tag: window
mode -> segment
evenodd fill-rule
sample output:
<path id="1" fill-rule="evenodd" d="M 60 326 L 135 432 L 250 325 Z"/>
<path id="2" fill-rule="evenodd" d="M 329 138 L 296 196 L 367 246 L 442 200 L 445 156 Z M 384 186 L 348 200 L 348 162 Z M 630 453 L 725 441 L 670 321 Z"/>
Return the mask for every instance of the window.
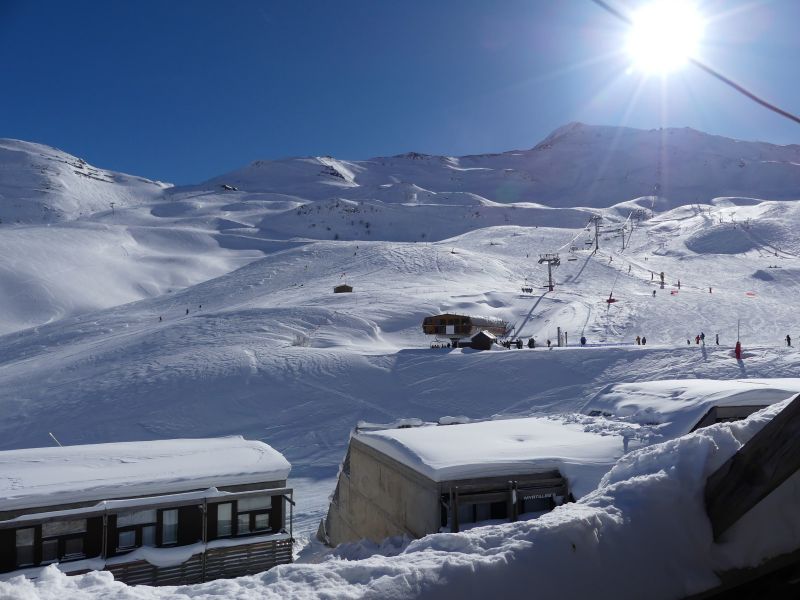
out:
<path id="1" fill-rule="evenodd" d="M 178 538 L 178 510 L 176 509 L 162 510 L 162 545 L 177 544 Z"/>
<path id="2" fill-rule="evenodd" d="M 232 503 L 221 503 L 217 505 L 217 537 L 224 537 L 232 535 Z"/>
<path id="3" fill-rule="evenodd" d="M 84 558 L 84 548 L 87 525 L 86 519 L 67 520 L 47 522 L 41 525 L 42 547 L 42 563 L 64 560 L 71 560 Z"/>
<path id="4" fill-rule="evenodd" d="M 242 497 L 235 501 L 220 503 L 216 504 L 216 538 L 257 534 L 272 531 L 272 509 L 273 497 L 268 495 L 256 495 Z"/>
<path id="5" fill-rule="evenodd" d="M 156 516 L 156 510 L 142 510 L 126 513 L 122 513 L 117 516 L 117 528 L 128 526 L 142 524 L 155 523 L 157 519 Z"/>
<path id="6" fill-rule="evenodd" d="M 120 531 L 118 534 L 118 539 L 117 548 L 120 550 L 136 548 L 136 531 L 133 529 L 131 530 Z"/>
<path id="7" fill-rule="evenodd" d="M 267 531 L 270 529 L 270 516 L 272 500 L 270 496 L 253 496 L 239 499 L 237 502 L 237 535 L 243 535 Z"/>
<path id="8" fill-rule="evenodd" d="M 58 541 L 59 540 L 55 539 L 42 540 L 42 562 L 50 562 L 58 560 Z"/>
<path id="9" fill-rule="evenodd" d="M 84 540 L 82 537 L 78 538 L 74 537 L 65 539 L 64 542 L 63 558 L 65 559 L 82 558 L 84 554 Z"/>
<path id="10" fill-rule="evenodd" d="M 491 520 L 503 520 L 508 518 L 507 503 L 502 501 L 496 502 L 464 503 L 459 503 L 458 510 L 458 514 L 459 526 L 474 523 L 478 523 Z"/>
<path id="11" fill-rule="evenodd" d="M 34 564 L 34 550 L 35 528 L 16 529 L 16 566 L 20 567 Z"/>
<path id="12" fill-rule="evenodd" d="M 122 551 L 131 550 L 137 547 L 144 546 L 156 546 L 156 533 L 157 511 L 153 509 L 122 513 L 117 515 L 117 550 Z"/>

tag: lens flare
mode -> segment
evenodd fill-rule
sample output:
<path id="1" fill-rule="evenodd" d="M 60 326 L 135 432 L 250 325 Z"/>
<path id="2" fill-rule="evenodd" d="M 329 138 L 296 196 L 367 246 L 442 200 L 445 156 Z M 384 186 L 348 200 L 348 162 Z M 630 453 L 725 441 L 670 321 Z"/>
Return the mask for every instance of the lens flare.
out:
<path id="1" fill-rule="evenodd" d="M 703 34 L 704 22 L 700 14 L 692 3 L 679 0 L 657 0 L 641 8 L 633 16 L 631 29 L 627 45 L 627 50 L 636 68 L 649 73 L 666 73 L 680 68 L 696 53 Z"/>

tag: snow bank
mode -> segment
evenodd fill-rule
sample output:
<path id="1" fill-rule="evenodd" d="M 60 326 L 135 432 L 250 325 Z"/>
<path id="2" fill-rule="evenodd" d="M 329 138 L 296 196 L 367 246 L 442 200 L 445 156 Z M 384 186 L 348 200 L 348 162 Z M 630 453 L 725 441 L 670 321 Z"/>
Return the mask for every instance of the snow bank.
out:
<path id="1" fill-rule="evenodd" d="M 163 494 L 178 491 L 287 479 L 290 469 L 288 461 L 278 452 L 263 442 L 247 440 L 239 436 L 205 439 L 179 439 L 144 442 L 130 442 L 27 449 L 0 452 L 0 506 L 4 510 L 153 494 Z"/>
<path id="2" fill-rule="evenodd" d="M 528 595 L 535 589 L 538 597 L 677 599 L 719 584 L 715 571 L 759 564 L 762 559 L 796 547 L 800 514 L 787 508 L 798 502 L 800 486 L 794 476 L 740 521 L 720 544 L 714 544 L 701 497 L 706 478 L 788 403 L 784 402 L 758 412 L 745 421 L 716 425 L 662 444 L 650 446 L 628 454 L 604 477 L 598 489 L 574 504 L 563 505 L 536 520 L 477 528 L 458 534 L 435 534 L 411 543 L 401 554 L 391 557 L 376 555 L 356 562 L 334 557 L 320 564 L 283 565 L 259 575 L 192 586 L 166 588 L 130 587 L 114 581 L 109 573 L 95 573 L 69 578 L 50 566 L 36 582 L 20 578 L 0 583 L 0 597 L 16 600 L 49 600 L 69 597 L 77 600 L 116 599 L 323 598 L 487 598 L 502 592 Z"/>

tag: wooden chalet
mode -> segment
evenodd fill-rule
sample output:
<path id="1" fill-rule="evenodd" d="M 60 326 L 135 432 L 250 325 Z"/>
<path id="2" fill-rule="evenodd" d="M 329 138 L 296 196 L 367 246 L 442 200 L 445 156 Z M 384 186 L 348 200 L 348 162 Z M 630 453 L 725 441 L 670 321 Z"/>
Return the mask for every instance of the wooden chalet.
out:
<path id="1" fill-rule="evenodd" d="M 471 337 L 481 331 L 486 331 L 496 336 L 504 336 L 508 328 L 508 323 L 499 319 L 446 313 L 438 315 L 426 317 L 423 321 L 422 329 L 424 334 L 440 336 L 452 339 Z"/>
<path id="2" fill-rule="evenodd" d="M 80 574 L 92 570 L 109 570 L 115 578 L 128 584 L 179 585 L 257 573 L 292 560 L 292 490 L 285 485 L 291 467 L 282 455 L 266 444 L 237 437 L 100 444 L 17 450 L 0 452 L 0 573 L 17 572 L 36 579 L 42 566 L 54 564 L 68 574 Z"/>
<path id="3" fill-rule="evenodd" d="M 497 337 L 491 333 L 485 330 L 481 330 L 471 338 L 470 345 L 471 348 L 479 350 L 490 350 L 497 341 Z"/>

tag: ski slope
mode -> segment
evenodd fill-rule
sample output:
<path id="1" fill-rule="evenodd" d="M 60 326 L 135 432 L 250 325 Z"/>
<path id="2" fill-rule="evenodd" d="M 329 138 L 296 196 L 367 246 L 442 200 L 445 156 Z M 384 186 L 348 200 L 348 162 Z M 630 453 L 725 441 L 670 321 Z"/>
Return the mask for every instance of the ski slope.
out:
<path id="1" fill-rule="evenodd" d="M 361 420 L 381 424 L 412 417 L 433 422 L 444 416 L 491 417 L 558 415 L 590 429 L 602 426 L 586 409 L 621 386 L 668 380 L 747 380 L 797 377 L 800 357 L 783 336 L 796 337 L 796 300 L 800 287 L 800 244 L 793 232 L 798 221 L 797 148 L 726 140 L 687 130 L 644 132 L 573 125 L 557 131 L 533 150 L 481 157 L 436 157 L 414 154 L 368 161 L 342 161 L 328 157 L 262 162 L 196 186 L 177 188 L 98 170 L 46 147 L 3 141 L 0 173 L 27 173 L 34 179 L 0 177 L 0 205 L 13 216 L 0 229 L 0 365 L 0 450 L 46 446 L 52 431 L 64 445 L 234 435 L 265 441 L 289 458 L 297 500 L 295 531 L 307 542 L 323 514 L 353 426 Z M 420 326 L 424 316 L 449 311 L 507 320 L 513 337 L 536 339 L 536 350 L 432 349 Z M 685 152 L 686 165 L 671 166 L 675 193 L 654 195 L 651 175 L 624 178 L 631 156 L 604 148 L 648 148 L 664 139 Z M 639 432 L 642 445 L 669 440 L 689 431 L 682 425 Z M 559 252 L 555 291 L 546 291 L 547 271 L 538 254 Z M 702 186 L 692 164 L 700 154 L 715 166 L 741 155 L 746 165 L 703 169 Z M 573 164 L 593 173 L 603 164 L 594 189 L 571 171 Z M 50 162 L 62 171 L 41 174 L 32 167 L 37 151 Z M 523 171 L 551 179 L 503 187 Z M 546 340 L 556 343 L 558 328 L 568 333 L 568 347 L 546 349 Z M 746 357 L 739 363 L 731 355 L 738 330 Z M 56 178 L 65 187 L 43 193 L 41 177 Z M 603 217 L 597 252 L 589 219 Z M 668 403 L 675 391 L 664 386 L 651 393 Z M 333 294 L 333 287 L 345 281 L 355 288 L 352 294 Z M 66 189 L 71 177 L 89 187 Z M 634 345 L 636 335 L 648 338 L 646 346 Z M 317 560 L 311 546 L 304 560 Z M 53 575 L 53 589 L 66 585 Z M 706 345 L 693 341 L 702 330 Z M 619 228 L 627 230 L 623 251 Z"/>

